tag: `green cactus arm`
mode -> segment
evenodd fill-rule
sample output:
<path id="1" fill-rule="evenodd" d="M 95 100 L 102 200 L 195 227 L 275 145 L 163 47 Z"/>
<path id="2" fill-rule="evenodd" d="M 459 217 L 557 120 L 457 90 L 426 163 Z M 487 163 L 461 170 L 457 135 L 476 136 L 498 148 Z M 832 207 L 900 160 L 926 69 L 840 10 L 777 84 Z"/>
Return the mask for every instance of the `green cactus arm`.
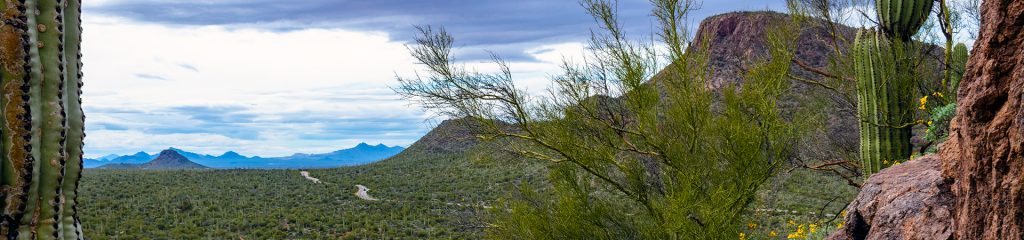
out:
<path id="1" fill-rule="evenodd" d="M 876 10 L 877 20 L 883 27 L 889 27 L 884 24 L 891 21 L 890 16 L 890 10 L 888 2 L 890 0 L 876 0 Z"/>
<path id="2" fill-rule="evenodd" d="M 933 0 L 876 0 L 876 11 L 879 23 L 883 29 L 890 37 L 894 37 L 904 42 L 910 41 L 912 36 L 922 27 L 933 5 Z"/>
<path id="3" fill-rule="evenodd" d="M 19 234 L 20 239 L 52 239 L 57 237 L 57 221 L 60 210 L 60 189 L 63 166 L 65 161 L 63 152 L 64 130 L 64 116 L 61 98 L 64 76 L 62 33 L 62 6 L 58 0 L 39 0 L 27 5 L 29 10 L 36 9 L 35 26 L 29 31 L 36 33 L 40 76 L 32 79 L 32 101 L 34 123 L 38 123 L 33 130 L 34 135 L 38 137 L 38 145 L 33 144 L 39 173 L 33 175 L 34 181 L 30 190 L 29 206 L 34 212 L 33 216 L 23 216 Z"/>
<path id="4" fill-rule="evenodd" d="M 907 30 L 907 39 L 917 33 L 927 20 L 932 8 L 935 0 L 914 0 L 914 14 L 911 18 L 911 21 Z"/>
<path id="5" fill-rule="evenodd" d="M 931 0 L 902 0 L 901 2 L 899 19 L 897 34 L 901 40 L 908 39 L 906 36 L 911 36 L 913 35 L 911 26 L 913 25 L 914 18 L 916 14 L 915 3 L 923 1 L 933 1 Z"/>
<path id="6" fill-rule="evenodd" d="M 13 232 L 12 227 L 17 225 L 22 213 L 31 177 L 31 168 L 33 164 L 33 159 L 30 152 L 31 146 L 29 141 L 31 134 L 31 125 L 22 120 L 30 118 L 28 104 L 28 79 L 30 70 L 29 57 L 29 41 L 27 17 L 21 9 L 25 6 L 22 1 L 0 1 L 0 17 L 3 23 L 0 27 L 0 86 L 4 94 L 0 95 L 0 108 L 3 112 L 0 122 L 0 161 L 2 172 L 0 179 L 2 183 L 3 196 L 0 200 L 3 204 L 2 217 L 0 224 L 0 236 L 8 236 Z"/>
<path id="7" fill-rule="evenodd" d="M 27 18 L 27 27 L 29 39 L 28 43 L 29 69 L 29 103 L 31 128 L 31 136 L 30 140 L 31 150 L 30 154 L 34 160 L 31 167 L 31 177 L 29 188 L 26 193 L 26 200 L 23 204 L 23 208 L 26 213 L 38 211 L 38 193 L 40 173 L 40 140 L 40 133 L 37 119 L 41 118 L 42 109 L 41 96 L 41 83 L 42 75 L 40 55 L 38 45 L 38 41 L 37 14 L 26 14 Z M 16 232 L 17 239 L 34 239 L 33 233 L 29 227 L 33 225 L 32 214 L 23 214 L 18 224 Z M 31 13 L 33 9 L 37 8 L 37 0 L 24 0 L 24 6 L 27 12 Z"/>
<path id="8" fill-rule="evenodd" d="M 951 80 L 949 84 L 950 92 L 946 94 L 955 100 L 959 85 L 965 72 L 966 67 L 969 56 L 969 52 L 965 44 L 959 42 L 953 49 L 951 60 Z"/>
<path id="9" fill-rule="evenodd" d="M 858 108 L 860 136 L 861 141 L 859 146 L 860 152 L 862 172 L 866 174 L 870 172 L 870 145 L 868 139 L 870 139 L 870 125 L 868 122 L 872 113 L 867 110 L 868 103 L 867 92 L 869 88 L 868 81 L 863 80 L 868 73 L 864 60 L 865 52 L 863 42 L 865 31 L 861 30 L 857 34 L 854 42 L 853 51 L 854 64 L 858 95 Z"/>
<path id="10" fill-rule="evenodd" d="M 82 239 L 83 237 L 78 226 L 77 211 L 77 191 L 82 169 L 82 151 L 84 136 L 84 116 L 81 105 L 81 89 L 82 81 L 80 44 L 81 40 L 81 26 L 80 22 L 81 4 L 80 0 L 66 0 L 66 6 L 64 10 L 64 56 L 66 63 L 66 70 L 63 94 L 63 104 L 67 113 L 66 117 L 67 133 L 64 146 L 67 159 L 64 170 L 64 176 L 61 192 L 64 200 L 61 208 L 59 228 L 60 239 Z"/>

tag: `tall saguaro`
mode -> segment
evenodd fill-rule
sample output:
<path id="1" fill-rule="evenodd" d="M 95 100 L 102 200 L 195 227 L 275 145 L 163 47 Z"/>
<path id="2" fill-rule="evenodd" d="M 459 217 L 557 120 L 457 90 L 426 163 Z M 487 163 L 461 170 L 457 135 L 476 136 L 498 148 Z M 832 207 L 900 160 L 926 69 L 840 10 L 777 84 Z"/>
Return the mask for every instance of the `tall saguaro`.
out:
<path id="1" fill-rule="evenodd" d="M 981 5 L 982 20 L 979 37 L 976 41 L 958 92 L 957 113 L 951 124 L 950 138 L 941 150 L 943 161 L 943 175 L 952 181 L 950 187 L 955 197 L 953 229 L 955 239 L 1024 239 L 1024 109 L 1022 105 L 1024 98 L 1024 0 L 985 0 Z"/>
<path id="2" fill-rule="evenodd" d="M 82 239 L 81 225 L 76 216 L 77 188 L 82 166 L 82 148 L 84 136 L 84 115 L 81 107 L 80 0 L 0 0 L 0 91 L 0 111 L 4 112 L 0 120 L 0 189 L 2 208 L 0 219 L 0 235 L 10 239 Z"/>

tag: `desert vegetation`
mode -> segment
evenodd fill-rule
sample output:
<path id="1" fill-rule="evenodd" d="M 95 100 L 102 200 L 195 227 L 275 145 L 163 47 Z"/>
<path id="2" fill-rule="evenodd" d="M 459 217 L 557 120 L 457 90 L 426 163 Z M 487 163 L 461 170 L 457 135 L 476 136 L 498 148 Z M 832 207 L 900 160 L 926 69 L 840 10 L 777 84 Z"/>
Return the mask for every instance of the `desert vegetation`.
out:
<path id="1" fill-rule="evenodd" d="M 1021 16 L 1006 9 L 1024 9 L 1022 1 L 878 0 L 788 0 L 788 13 L 742 12 L 710 17 L 694 30 L 688 22 L 701 3 L 695 0 L 651 0 L 652 35 L 627 32 L 614 0 L 583 0 L 579 3 L 595 22 L 584 59 L 566 60 L 542 93 L 521 87 L 512 67 L 499 53 L 490 53 L 494 72 L 468 67 L 458 54 L 459 37 L 442 26 L 420 25 L 408 49 L 421 68 L 416 75 L 398 75 L 395 93 L 446 120 L 398 155 L 367 165 L 326 169 L 236 170 L 194 169 L 184 170 L 82 169 L 83 114 L 81 104 L 79 1 L 32 1 L 0 1 L 3 18 L 0 61 L 2 159 L 3 211 L 0 234 L 12 239 L 478 239 L 808 239 L 1019 238 L 1021 226 L 1019 203 L 1020 156 L 1019 85 L 1006 86 L 1007 79 L 1022 76 L 1019 58 L 993 52 L 1005 45 L 1012 51 L 1021 49 Z M 981 21 L 982 15 L 1002 15 L 996 23 Z M 848 27 L 851 18 L 861 19 L 865 27 Z M 963 34 L 979 27 L 989 31 L 976 34 Z M 919 219 L 943 219 L 951 222 L 923 222 Z M 170 152 L 180 163 L 189 160 Z"/>

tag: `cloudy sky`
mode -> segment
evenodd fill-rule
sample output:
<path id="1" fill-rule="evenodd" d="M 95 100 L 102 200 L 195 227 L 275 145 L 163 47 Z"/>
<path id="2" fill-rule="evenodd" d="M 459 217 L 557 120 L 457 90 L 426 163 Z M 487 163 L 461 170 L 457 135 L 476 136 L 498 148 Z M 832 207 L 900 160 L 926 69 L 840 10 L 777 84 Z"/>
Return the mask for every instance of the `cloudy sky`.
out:
<path id="1" fill-rule="evenodd" d="M 574 0 L 212 0 L 84 0 L 84 106 L 88 117 L 86 147 L 87 157 L 143 151 L 154 152 L 171 146 L 214 155 L 231 149 L 247 155 L 273 156 L 334 151 L 363 142 L 408 146 L 436 124 L 430 114 L 400 99 L 387 87 L 396 85 L 395 74 L 407 76 L 418 68 L 404 46 L 412 39 L 415 24 L 444 26 L 457 38 L 457 57 L 471 64 L 481 64 L 489 49 L 509 59 L 516 78 L 530 89 L 544 88 L 547 77 L 557 72 L 557 65 L 564 57 L 580 56 L 593 23 Z M 735 10 L 783 9 L 783 0 L 707 0 L 691 22 L 695 23 L 707 16 Z M 619 7 L 623 22 L 635 33 L 652 29 L 647 0 L 620 0 Z"/>

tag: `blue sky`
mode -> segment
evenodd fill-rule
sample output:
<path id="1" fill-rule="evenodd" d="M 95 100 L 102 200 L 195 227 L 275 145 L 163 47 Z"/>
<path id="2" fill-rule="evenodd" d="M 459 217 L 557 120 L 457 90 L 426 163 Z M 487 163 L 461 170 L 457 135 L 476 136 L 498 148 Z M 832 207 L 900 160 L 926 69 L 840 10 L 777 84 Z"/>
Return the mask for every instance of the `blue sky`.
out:
<path id="1" fill-rule="evenodd" d="M 484 71 L 490 67 L 481 61 L 489 49 L 509 59 L 518 82 L 532 90 L 543 90 L 547 77 L 556 74 L 561 59 L 581 56 L 593 22 L 575 0 L 422 0 L 218 0 L 214 1 L 156 0 L 94 0 L 85 2 L 83 51 L 85 66 L 84 106 L 87 116 L 86 156 L 154 152 L 171 146 L 214 155 L 231 149 L 247 155 L 278 156 L 301 152 L 328 152 L 364 142 L 403 146 L 413 143 L 436 123 L 430 114 L 400 99 L 387 86 L 395 86 L 395 75 L 408 76 L 419 68 L 409 56 L 405 45 L 415 33 L 413 25 L 428 24 L 445 27 L 457 38 L 457 58 Z M 783 9 L 784 0 L 707 0 L 691 20 L 695 24 L 707 16 L 737 10 Z M 623 0 L 618 4 L 622 20 L 632 33 L 643 33 L 653 28 L 647 0 Z"/>

